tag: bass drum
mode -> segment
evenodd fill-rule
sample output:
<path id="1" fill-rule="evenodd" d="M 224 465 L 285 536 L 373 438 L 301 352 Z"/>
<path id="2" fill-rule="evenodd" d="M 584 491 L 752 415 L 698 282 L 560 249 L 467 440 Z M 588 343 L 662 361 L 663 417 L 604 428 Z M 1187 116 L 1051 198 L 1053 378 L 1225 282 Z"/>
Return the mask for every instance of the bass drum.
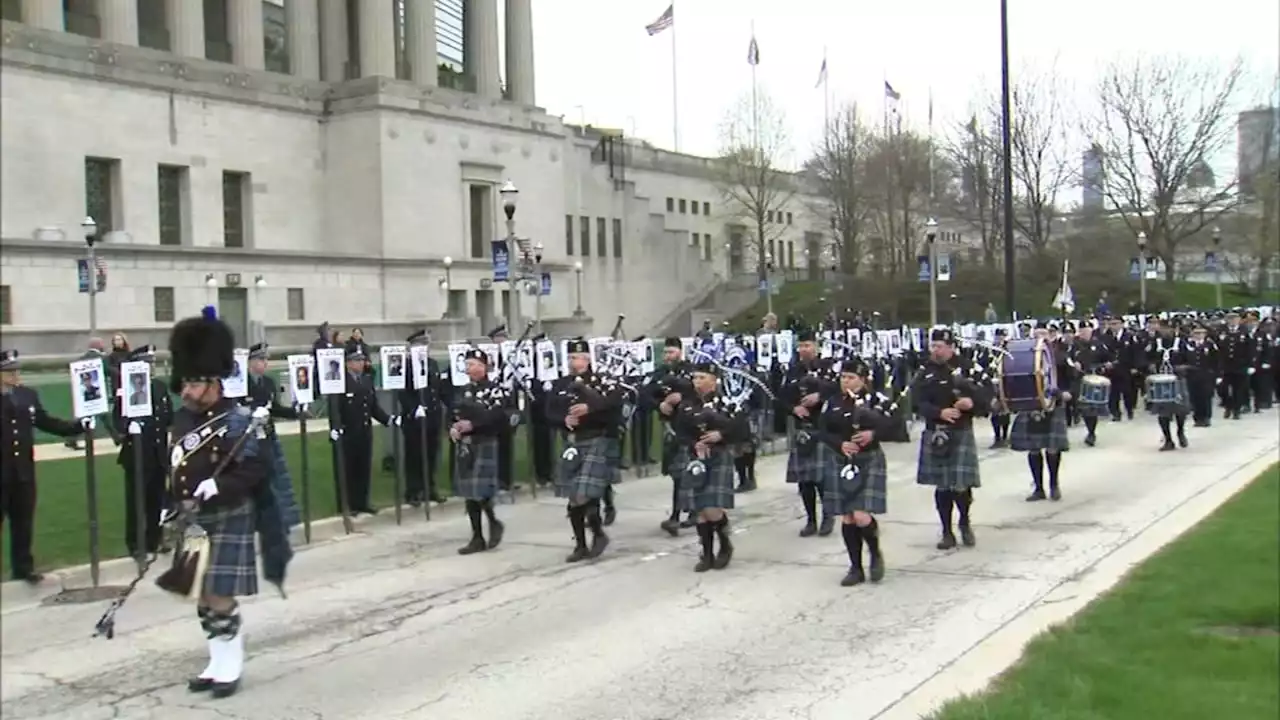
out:
<path id="1" fill-rule="evenodd" d="M 1029 339 L 1009 341 L 1005 348 L 1006 354 L 1002 357 L 999 382 L 999 397 L 1002 405 L 1011 413 L 1045 411 L 1052 405 L 1051 390 L 1057 387 L 1056 368 L 1052 353 L 1047 343 L 1042 340 Z"/>

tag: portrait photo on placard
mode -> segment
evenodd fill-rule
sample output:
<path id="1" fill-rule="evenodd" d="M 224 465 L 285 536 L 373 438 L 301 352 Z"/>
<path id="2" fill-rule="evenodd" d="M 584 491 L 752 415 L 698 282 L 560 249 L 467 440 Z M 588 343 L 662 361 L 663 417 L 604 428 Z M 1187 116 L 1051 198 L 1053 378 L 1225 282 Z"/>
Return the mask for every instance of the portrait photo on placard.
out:
<path id="1" fill-rule="evenodd" d="M 382 390 L 403 390 L 406 386 L 406 357 L 409 350 L 404 346 L 386 346 L 379 349 L 381 371 L 379 375 Z"/>
<path id="2" fill-rule="evenodd" d="M 538 341 L 537 348 L 538 361 L 537 366 L 537 379 L 541 382 L 550 382 L 556 380 L 560 375 L 555 346 L 555 342 L 548 340 Z"/>
<path id="3" fill-rule="evenodd" d="M 793 335 L 788 331 L 783 331 L 775 336 L 775 356 L 779 364 L 788 365 L 792 362 L 793 352 Z"/>
<path id="4" fill-rule="evenodd" d="M 230 398 L 240 398 L 248 395 L 248 361 L 249 353 L 248 349 L 237 348 L 233 352 L 233 369 L 231 375 L 222 380 L 223 396 Z"/>
<path id="5" fill-rule="evenodd" d="M 429 356 L 429 347 L 425 345 L 414 345 L 409 348 L 413 382 L 413 387 L 420 389 L 428 388 Z"/>
<path id="6" fill-rule="evenodd" d="M 102 358 L 91 358 L 70 363 L 70 373 L 74 414 L 80 418 L 93 416 L 108 412 L 108 402 Z"/>
<path id="7" fill-rule="evenodd" d="M 346 379 L 344 366 L 345 360 L 345 348 L 338 347 L 336 348 L 325 348 L 316 350 L 317 361 L 320 365 L 319 372 L 319 390 L 321 395 L 335 395 L 344 394 L 346 390 Z"/>
<path id="8" fill-rule="evenodd" d="M 451 386 L 460 387 L 467 385 L 470 381 L 466 371 L 466 357 L 472 346 L 465 343 L 448 344 L 448 351 Z"/>
<path id="9" fill-rule="evenodd" d="M 151 368 L 148 362 L 128 362 L 121 364 L 120 369 L 122 379 L 124 406 L 123 415 L 128 418 L 149 417 L 152 413 L 151 383 L 150 372 Z"/>
<path id="10" fill-rule="evenodd" d="M 501 377 L 503 368 L 505 364 L 501 362 L 501 348 L 499 344 L 495 343 L 480 343 L 477 347 L 483 352 L 489 360 L 488 367 L 488 376 L 490 381 L 497 382 Z"/>
<path id="11" fill-rule="evenodd" d="M 312 355 L 301 354 L 288 356 L 289 371 L 291 392 L 294 405 L 310 405 L 315 401 L 314 374 L 314 359 Z"/>

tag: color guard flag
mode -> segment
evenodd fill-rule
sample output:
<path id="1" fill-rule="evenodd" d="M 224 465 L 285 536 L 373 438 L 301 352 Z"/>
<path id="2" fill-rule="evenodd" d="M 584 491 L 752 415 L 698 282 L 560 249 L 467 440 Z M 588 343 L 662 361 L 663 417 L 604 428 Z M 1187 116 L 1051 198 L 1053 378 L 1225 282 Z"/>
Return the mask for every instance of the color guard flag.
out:
<path id="1" fill-rule="evenodd" d="M 674 18 L 674 4 L 672 3 L 658 19 L 646 26 L 646 30 L 649 36 L 655 35 L 672 26 Z"/>

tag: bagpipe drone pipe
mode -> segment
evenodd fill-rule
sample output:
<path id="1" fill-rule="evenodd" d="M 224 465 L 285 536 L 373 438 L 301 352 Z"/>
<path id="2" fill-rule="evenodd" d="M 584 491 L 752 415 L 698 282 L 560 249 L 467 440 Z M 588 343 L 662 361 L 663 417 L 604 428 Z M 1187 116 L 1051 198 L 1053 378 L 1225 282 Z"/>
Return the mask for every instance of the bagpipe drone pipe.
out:
<path id="1" fill-rule="evenodd" d="M 900 362 L 886 353 L 878 353 L 871 358 L 861 358 L 862 349 L 837 340 L 827 340 L 834 346 L 844 350 L 847 355 L 860 358 L 865 362 L 870 370 L 868 380 L 870 388 L 878 399 L 875 408 L 887 418 L 879 438 L 881 442 L 911 442 L 908 424 L 910 417 L 909 401 L 910 382 L 900 382 L 897 376 Z"/>

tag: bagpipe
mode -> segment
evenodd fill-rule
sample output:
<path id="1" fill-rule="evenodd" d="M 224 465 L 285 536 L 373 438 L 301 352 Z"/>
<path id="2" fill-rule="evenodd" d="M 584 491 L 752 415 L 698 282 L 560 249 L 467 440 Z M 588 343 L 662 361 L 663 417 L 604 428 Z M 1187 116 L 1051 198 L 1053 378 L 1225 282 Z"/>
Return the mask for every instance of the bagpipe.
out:
<path id="1" fill-rule="evenodd" d="M 692 445 L 694 453 L 684 470 L 694 481 L 695 488 L 704 483 L 707 475 L 706 461 L 710 456 L 710 448 L 700 444 L 700 438 L 709 432 L 716 431 L 725 436 L 739 420 L 744 408 L 740 402 L 722 394 L 718 394 L 708 401 L 696 396 L 683 399 L 677 412 L 676 421 L 672 423 L 672 429 L 678 441 Z"/>
<path id="2" fill-rule="evenodd" d="M 207 533 L 197 520 L 200 506 L 197 500 L 183 500 L 174 508 L 167 511 L 161 519 L 162 531 L 177 540 L 171 566 L 156 579 L 156 586 L 183 599 L 197 599 L 202 589 L 203 579 L 208 568 L 212 547 Z M 214 470 L 210 478 L 216 482 L 232 463 L 236 461 L 250 438 L 265 439 L 269 413 L 265 407 L 252 411 L 249 427 L 239 436 Z M 114 639 L 115 617 L 159 557 L 153 554 L 140 568 L 135 578 L 110 605 L 95 625 L 94 637 L 104 636 L 108 639 Z M 210 434 L 209 440 L 224 437 L 230 430 L 229 424 L 225 424 Z"/>
<path id="3" fill-rule="evenodd" d="M 752 397 L 757 390 L 773 401 L 778 400 L 768 385 L 751 371 L 749 357 L 745 349 L 738 345 L 727 348 L 708 338 L 700 346 L 695 345 L 691 350 L 694 362 L 704 362 L 714 365 L 720 372 L 722 397 L 726 398 L 735 408 L 735 413 L 746 409 Z"/>

